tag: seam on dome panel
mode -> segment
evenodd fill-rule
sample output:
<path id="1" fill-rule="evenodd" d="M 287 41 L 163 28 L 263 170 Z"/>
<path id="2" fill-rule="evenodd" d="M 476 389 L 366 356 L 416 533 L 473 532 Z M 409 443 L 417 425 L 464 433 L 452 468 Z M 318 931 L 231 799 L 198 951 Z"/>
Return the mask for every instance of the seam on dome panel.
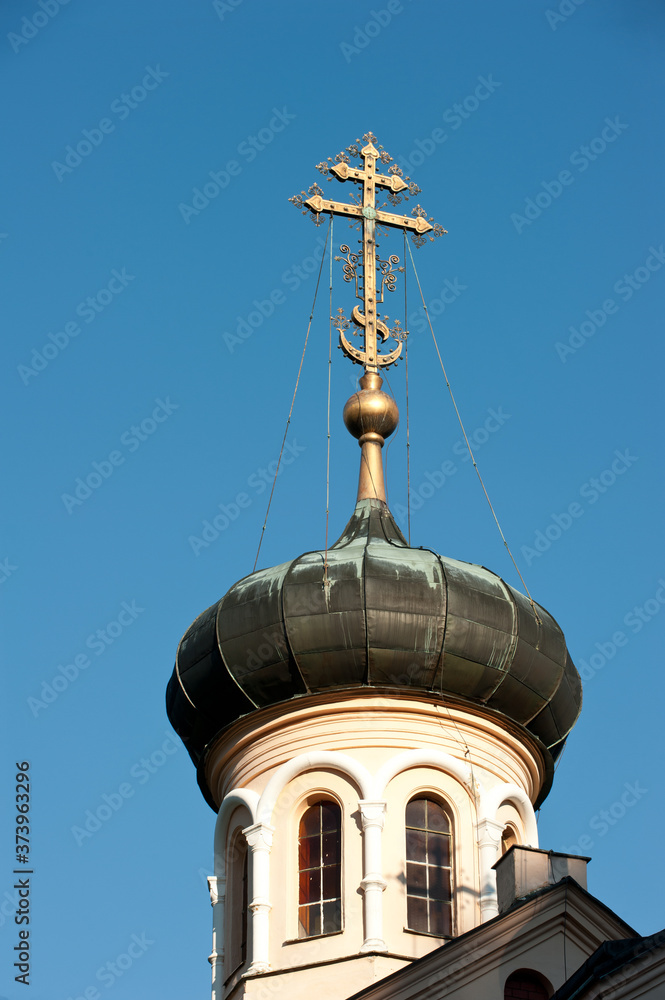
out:
<path id="1" fill-rule="evenodd" d="M 566 663 L 564 662 L 559 683 L 545 706 L 529 721 L 528 725 L 536 721 L 542 713 L 549 709 L 554 727 L 559 734 L 558 739 L 548 745 L 548 749 L 552 746 L 556 746 L 560 743 L 565 743 L 577 722 L 581 713 L 582 707 L 581 700 L 576 715 L 569 727 L 563 733 L 558 719 L 555 715 L 552 703 L 565 679 L 569 692 L 572 698 L 573 693 L 566 671 Z M 574 664 L 566 648 L 567 660 L 576 672 Z M 580 683 L 580 693 L 582 691 Z"/>
<path id="2" fill-rule="evenodd" d="M 558 733 L 560 728 L 551 705 L 563 682 L 566 676 L 566 658 L 570 659 L 562 630 L 558 623 L 546 610 L 539 605 L 537 606 L 543 615 L 540 625 L 536 620 L 535 622 L 537 630 L 537 642 L 532 648 L 543 655 L 545 655 L 540 648 L 541 637 L 544 635 L 544 628 L 545 616 L 549 617 L 553 623 L 563 644 L 563 648 L 565 656 L 564 662 L 560 664 L 560 673 L 558 683 L 547 699 L 545 705 L 531 716 L 529 720 L 523 724 L 528 727 L 533 722 L 544 712 L 549 708 L 551 713 L 552 721 Z M 574 722 L 565 734 L 559 737 L 557 742 L 564 741 L 572 730 L 581 711 L 581 706 Z M 513 588 L 505 584 L 513 597 Z M 547 659 L 554 663 L 556 662 L 548 656 Z M 529 687 L 528 690 L 534 690 Z M 516 600 L 515 604 L 517 608 Z"/>
<path id="3" fill-rule="evenodd" d="M 217 637 L 216 619 L 218 612 L 212 613 L 204 620 L 204 616 L 211 612 L 215 605 L 211 605 L 194 620 L 178 644 L 174 667 L 174 671 L 179 685 L 183 693 L 190 704 L 194 709 L 198 711 L 197 705 L 192 700 L 186 688 L 180 672 L 179 659 L 183 643 L 189 639 L 193 639 L 196 635 L 212 622 L 215 634 Z M 191 661 L 190 667 L 204 659 L 205 654 Z M 202 622 L 195 630 L 194 627 L 198 622 Z"/>
<path id="4" fill-rule="evenodd" d="M 209 621 L 214 621 L 217 612 L 212 609 L 217 607 L 218 602 L 215 602 L 196 617 L 186 630 L 181 639 L 178 645 L 178 651 L 182 645 L 182 643 L 193 637 L 205 627 L 207 626 Z"/>
<path id="5" fill-rule="evenodd" d="M 361 572 L 360 576 L 362 592 L 361 596 L 364 620 L 365 638 L 365 653 L 366 657 L 365 676 L 364 684 L 371 685 L 370 668 L 371 670 L 370 657 L 369 626 L 367 607 L 366 582 L 366 568 L 367 552 L 369 544 L 369 531 L 368 533 L 365 542 L 361 565 Z"/>
<path id="6" fill-rule="evenodd" d="M 505 668 L 492 667 L 499 675 L 497 682 L 491 692 L 481 700 L 482 704 L 487 705 L 503 684 L 507 676 L 511 675 L 511 669 L 517 648 L 518 637 L 517 633 L 518 623 L 517 605 L 511 589 L 502 578 L 492 574 L 499 582 L 506 598 L 506 603 L 511 607 L 512 621 L 512 630 L 510 634 L 504 630 L 496 629 L 506 635 L 510 635 L 511 640 L 504 659 Z"/>
<path id="7" fill-rule="evenodd" d="M 532 687 L 526 682 L 513 677 L 513 679 L 527 690 L 544 701 L 544 703 L 527 719 L 520 723 L 526 728 L 544 712 L 549 708 L 551 712 L 553 722 L 558 732 L 559 728 L 551 708 L 551 703 L 560 687 L 565 675 L 565 667 L 561 663 L 560 668 L 561 672 L 556 686 L 550 695 L 546 697 Z M 517 646 L 518 637 L 517 633 L 518 617 L 518 606 L 513 594 L 513 588 L 504 582 L 502 578 L 498 578 L 510 594 L 515 616 L 514 621 L 515 626 L 512 646 L 510 664 L 512 665 Z M 491 708 L 493 707 L 489 704 L 491 700 L 505 680 L 507 676 L 512 676 L 510 669 L 502 671 L 503 675 L 499 682 L 484 703 Z M 543 631 L 543 625 L 534 620 L 537 630 L 537 637 L 539 642 Z M 536 645 L 531 647 L 537 652 L 541 653 L 541 650 Z M 546 657 L 554 664 L 555 662 L 550 657 Z"/>
<path id="8" fill-rule="evenodd" d="M 178 657 L 180 650 L 180 643 L 176 655 L 175 665 L 174 668 L 178 683 L 183 693 L 190 704 L 197 711 L 197 707 L 190 697 L 184 685 L 182 678 L 180 674 L 178 662 Z"/>
<path id="9" fill-rule="evenodd" d="M 545 696 L 541 693 L 536 691 L 524 682 L 520 682 L 527 690 L 539 698 L 544 704 L 525 721 L 522 724 L 527 727 L 547 708 L 551 706 L 551 701 L 555 696 L 559 689 L 563 678 L 563 672 L 558 683 L 551 695 Z M 559 729 L 559 725 L 555 723 L 557 730 Z M 552 711 L 552 716 L 554 719 L 554 714 Z"/>
<path id="10" fill-rule="evenodd" d="M 356 540 L 360 536 L 363 523 L 368 520 L 368 516 L 365 516 L 364 510 L 360 515 L 357 514 L 358 504 L 351 517 L 345 526 L 343 531 L 340 537 L 333 545 L 329 547 L 329 552 L 333 549 L 338 549 L 343 548 Z M 354 518 L 357 522 L 357 527 L 353 530 L 348 539 L 344 541 L 347 530 L 354 520 Z"/>
<path id="11" fill-rule="evenodd" d="M 552 709 L 551 703 L 547 702 L 546 704 L 525 726 L 531 734 L 535 736 L 549 749 L 560 744 L 564 744 L 568 736 L 574 725 L 570 729 L 567 733 L 561 734 Z M 537 721 L 539 717 L 549 711 L 552 724 L 558 735 L 551 743 L 546 743 L 540 735 L 529 728 L 530 725 Z"/>
<path id="12" fill-rule="evenodd" d="M 287 561 L 272 567 L 265 567 L 254 571 L 247 574 L 243 577 L 233 583 L 227 592 L 228 593 L 252 578 L 258 578 L 274 571 L 280 569 L 284 566 L 288 567 L 291 561 Z"/>
<path id="13" fill-rule="evenodd" d="M 448 621 L 448 610 L 449 606 L 448 597 L 448 581 L 442 557 L 437 553 L 430 549 L 425 549 L 432 553 L 439 564 L 442 582 L 442 598 L 443 608 L 441 615 L 443 621 L 441 645 L 436 664 L 433 671 L 433 675 L 430 690 L 443 694 L 443 675 L 445 655 L 445 645 Z M 436 688 L 437 678 L 439 678 L 438 689 Z"/>
<path id="14" fill-rule="evenodd" d="M 311 694 L 312 692 L 302 672 L 289 635 L 288 620 L 285 607 L 285 593 L 287 580 L 295 567 L 305 555 L 311 555 L 316 553 L 314 551 L 305 553 L 290 562 L 289 567 L 283 579 L 279 597 L 281 613 L 283 625 L 283 631 L 287 648 L 288 656 L 284 662 L 292 665 L 304 688 L 304 692 L 300 693 Z M 318 552 L 320 557 L 324 553 Z"/>
<path id="15" fill-rule="evenodd" d="M 398 526 L 387 504 L 385 510 L 378 510 L 380 524 L 383 536 L 386 542 L 393 547 L 406 548 L 411 548 Z M 397 533 L 398 537 L 394 538 L 389 538 L 385 528 L 386 522 L 392 523 Z"/>
<path id="16" fill-rule="evenodd" d="M 222 609 L 228 593 L 219 601 L 217 614 L 215 620 L 215 637 L 221 661 L 227 673 L 241 693 L 256 709 L 260 707 L 249 694 L 243 688 L 232 672 L 225 658 L 222 646 L 220 634 L 220 617 Z"/>

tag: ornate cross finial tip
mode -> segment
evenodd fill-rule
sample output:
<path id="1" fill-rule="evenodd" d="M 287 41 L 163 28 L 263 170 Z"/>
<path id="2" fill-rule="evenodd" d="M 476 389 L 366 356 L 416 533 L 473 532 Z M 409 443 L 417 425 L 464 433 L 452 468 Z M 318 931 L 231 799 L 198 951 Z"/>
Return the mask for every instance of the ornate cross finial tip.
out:
<path id="1" fill-rule="evenodd" d="M 335 156 L 317 164 L 316 169 L 330 181 L 334 178 L 339 182 L 351 181 L 361 189 L 351 194 L 352 201 L 347 203 L 324 199 L 322 190 L 317 183 L 289 200 L 319 226 L 325 214 L 343 216 L 354 226 L 362 229 L 361 252 L 352 254 L 348 246 L 342 245 L 339 249 L 347 256 L 334 258 L 343 261 L 344 281 L 355 281 L 356 295 L 363 303 L 364 311 L 355 305 L 350 319 L 364 335 L 364 346 L 362 350 L 352 347 L 344 333 L 350 324 L 340 309 L 333 323 L 339 330 L 340 346 L 350 360 L 364 365 L 367 372 L 375 373 L 397 361 L 407 334 L 397 322 L 391 331 L 378 317 L 376 307 L 383 299 L 384 288 L 392 292 L 395 287 L 395 266 L 400 259 L 392 254 L 386 261 L 378 257 L 376 235 L 394 228 L 410 231 L 414 244 L 418 247 L 444 234 L 446 230 L 432 219 L 419 204 L 411 211 L 411 217 L 387 211 L 387 204 L 376 204 L 377 190 L 384 189 L 389 203 L 394 206 L 420 193 L 420 187 L 404 175 L 403 171 L 382 146 L 376 146 L 377 137 L 369 131 Z M 378 351 L 378 340 L 383 342 L 391 335 L 397 342 L 397 347 L 384 355 Z M 376 163 L 391 164 L 387 175 L 377 172 Z M 352 162 L 360 160 L 362 165 L 353 167 Z"/>

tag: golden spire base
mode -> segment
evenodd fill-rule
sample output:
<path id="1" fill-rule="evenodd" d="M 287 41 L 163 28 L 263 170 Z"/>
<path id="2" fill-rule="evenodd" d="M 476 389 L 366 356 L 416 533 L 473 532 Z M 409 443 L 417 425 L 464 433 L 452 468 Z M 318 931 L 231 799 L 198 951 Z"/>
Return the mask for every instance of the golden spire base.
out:
<path id="1" fill-rule="evenodd" d="M 399 410 L 393 399 L 381 390 L 382 379 L 377 373 L 367 372 L 360 380 L 361 390 L 350 397 L 344 408 L 343 417 L 346 426 L 350 433 L 357 438 L 361 449 L 361 459 L 357 500 L 376 499 L 386 503 L 385 485 L 381 450 L 385 439 L 395 431 L 399 421 Z"/>

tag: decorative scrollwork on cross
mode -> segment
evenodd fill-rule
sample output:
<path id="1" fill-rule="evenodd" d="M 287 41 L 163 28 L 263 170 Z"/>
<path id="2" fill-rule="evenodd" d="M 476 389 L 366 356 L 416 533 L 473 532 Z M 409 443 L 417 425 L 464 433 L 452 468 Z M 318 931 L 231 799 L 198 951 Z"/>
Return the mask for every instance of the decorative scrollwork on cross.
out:
<path id="1" fill-rule="evenodd" d="M 431 216 L 428 220 L 426 211 L 419 204 L 413 209 L 411 214 L 415 217 L 423 219 L 429 224 L 429 228 L 433 233 L 428 239 L 433 243 L 435 238 L 444 235 L 447 231 L 439 224 L 434 222 Z M 425 244 L 427 240 L 422 234 L 418 233 L 413 235 L 413 241 L 416 246 L 419 247 Z"/>
<path id="2" fill-rule="evenodd" d="M 307 192 L 303 191 L 298 195 L 293 196 L 288 200 L 298 208 L 302 210 L 302 214 L 306 216 L 308 215 L 317 227 L 321 225 L 323 221 L 320 217 L 320 213 L 312 208 L 307 202 L 315 198 L 322 196 L 324 190 L 317 184 L 315 183 L 309 187 Z"/>
<path id="3" fill-rule="evenodd" d="M 389 192 L 387 197 L 392 205 L 397 205 L 404 199 L 408 200 L 409 197 L 419 194 L 421 190 L 417 184 L 411 181 L 409 177 L 405 177 L 402 169 L 397 164 L 393 164 L 389 169 L 389 174 L 403 179 L 407 187 L 408 195 L 404 190 L 402 194 L 392 191 Z"/>
<path id="4" fill-rule="evenodd" d="M 391 255 L 387 260 L 383 260 L 377 256 L 376 260 L 381 276 L 381 287 L 377 299 L 378 303 L 383 301 L 383 292 L 385 286 L 390 292 L 395 291 L 395 287 L 397 275 L 393 269 L 396 264 L 399 264 L 399 257 L 395 255 Z M 397 268 L 398 271 L 403 272 L 404 268 Z"/>
<path id="5" fill-rule="evenodd" d="M 355 285 L 356 297 L 363 297 L 359 294 L 358 277 L 358 262 L 362 262 L 362 251 L 358 253 L 351 253 L 350 249 L 347 245 L 343 244 L 339 248 L 344 257 L 338 255 L 333 258 L 337 261 L 344 261 L 343 266 L 343 281 L 348 282 L 355 281 Z"/>
<path id="6" fill-rule="evenodd" d="M 377 368 L 387 368 L 398 362 L 402 348 L 402 343 L 398 342 L 397 347 L 385 354 L 378 353 L 374 356 L 368 356 L 368 349 L 366 345 L 364 350 L 353 347 L 345 335 L 346 331 L 350 324 L 340 306 L 337 316 L 333 318 L 333 324 L 339 331 L 339 347 L 354 364 L 360 364 L 368 369 L 368 361 L 372 361 Z M 356 336 L 361 332 L 365 332 L 365 340 L 367 344 L 366 318 L 361 312 L 358 306 L 355 306 L 352 312 L 351 319 L 357 328 L 351 330 L 352 335 Z M 383 344 L 393 334 L 386 324 L 388 317 L 384 317 L 385 322 L 377 316 L 375 320 L 376 324 L 377 336 Z"/>
<path id="7" fill-rule="evenodd" d="M 338 307 L 337 314 L 333 317 L 331 317 L 332 325 L 341 332 L 345 331 L 350 327 L 350 322 L 343 311 L 342 307 Z M 353 336 L 357 335 L 357 331 L 353 331 Z"/>
<path id="8" fill-rule="evenodd" d="M 390 335 L 396 340 L 400 342 L 405 342 L 409 335 L 409 331 L 402 328 L 399 320 L 396 320 L 394 326 L 390 330 Z M 389 319 L 386 315 L 385 319 L 387 324 Z"/>
<path id="9" fill-rule="evenodd" d="M 316 184 L 309 189 L 307 197 L 304 191 L 289 200 L 305 213 L 319 226 L 324 213 L 346 217 L 352 226 L 362 226 L 361 252 L 352 254 L 348 246 L 342 245 L 339 249 L 347 256 L 335 258 L 343 261 L 344 281 L 355 282 L 356 296 L 363 301 L 364 313 L 355 305 L 351 319 L 364 334 L 364 350 L 358 350 L 350 345 L 344 333 L 345 327 L 340 327 L 340 347 L 354 363 L 363 364 L 369 373 L 395 363 L 400 353 L 406 332 L 397 324 L 393 328 L 404 335 L 395 337 L 398 342 L 396 348 L 385 354 L 378 352 L 378 341 L 384 342 L 392 333 L 377 315 L 377 304 L 383 301 L 384 289 L 394 291 L 396 279 L 395 266 L 400 260 L 393 254 L 386 260 L 377 257 L 377 233 L 393 228 L 409 230 L 417 247 L 426 243 L 426 233 L 431 241 L 446 232 L 418 204 L 412 212 L 412 218 L 387 211 L 385 203 L 377 204 L 377 189 L 383 189 L 392 206 L 420 193 L 420 187 L 407 177 L 384 148 L 376 145 L 376 136 L 371 132 L 367 132 L 344 150 L 317 165 L 318 171 L 330 181 L 352 181 L 360 187 L 347 203 L 324 199 L 322 189 Z M 376 171 L 377 163 L 391 164 L 386 175 Z M 361 166 L 353 166 L 352 161 L 359 161 Z"/>

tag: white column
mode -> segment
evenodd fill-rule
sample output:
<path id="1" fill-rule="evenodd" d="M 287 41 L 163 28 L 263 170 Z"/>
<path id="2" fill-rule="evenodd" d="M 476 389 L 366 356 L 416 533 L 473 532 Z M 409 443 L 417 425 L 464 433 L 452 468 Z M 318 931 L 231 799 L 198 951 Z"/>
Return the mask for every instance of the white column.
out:
<path id="1" fill-rule="evenodd" d="M 207 879 L 213 911 L 213 925 L 212 952 L 209 958 L 212 968 L 212 1000 L 221 1000 L 223 994 L 224 972 L 224 911 L 226 880 L 226 876 L 212 876 Z"/>
<path id="2" fill-rule="evenodd" d="M 382 833 L 385 819 L 386 801 L 359 800 L 363 830 L 364 876 L 360 883 L 364 893 L 365 939 L 361 948 L 362 952 L 386 951 L 387 947 L 383 937 L 383 925 L 382 894 L 387 885 L 382 873 Z"/>
<path id="3" fill-rule="evenodd" d="M 477 822 L 477 840 L 479 849 L 480 865 L 480 879 L 481 889 L 479 902 L 481 923 L 490 919 L 498 914 L 498 905 L 496 883 L 496 873 L 491 869 L 499 857 L 501 838 L 504 827 L 500 824 L 487 818 L 483 818 Z"/>
<path id="4" fill-rule="evenodd" d="M 251 963 L 247 974 L 264 973 L 270 971 L 269 956 L 269 915 L 272 907 L 269 899 L 270 889 L 270 862 L 269 857 L 272 844 L 273 826 L 262 823 L 257 823 L 243 830 L 251 852 L 252 900 L 248 907 L 252 912 L 252 942 Z"/>

